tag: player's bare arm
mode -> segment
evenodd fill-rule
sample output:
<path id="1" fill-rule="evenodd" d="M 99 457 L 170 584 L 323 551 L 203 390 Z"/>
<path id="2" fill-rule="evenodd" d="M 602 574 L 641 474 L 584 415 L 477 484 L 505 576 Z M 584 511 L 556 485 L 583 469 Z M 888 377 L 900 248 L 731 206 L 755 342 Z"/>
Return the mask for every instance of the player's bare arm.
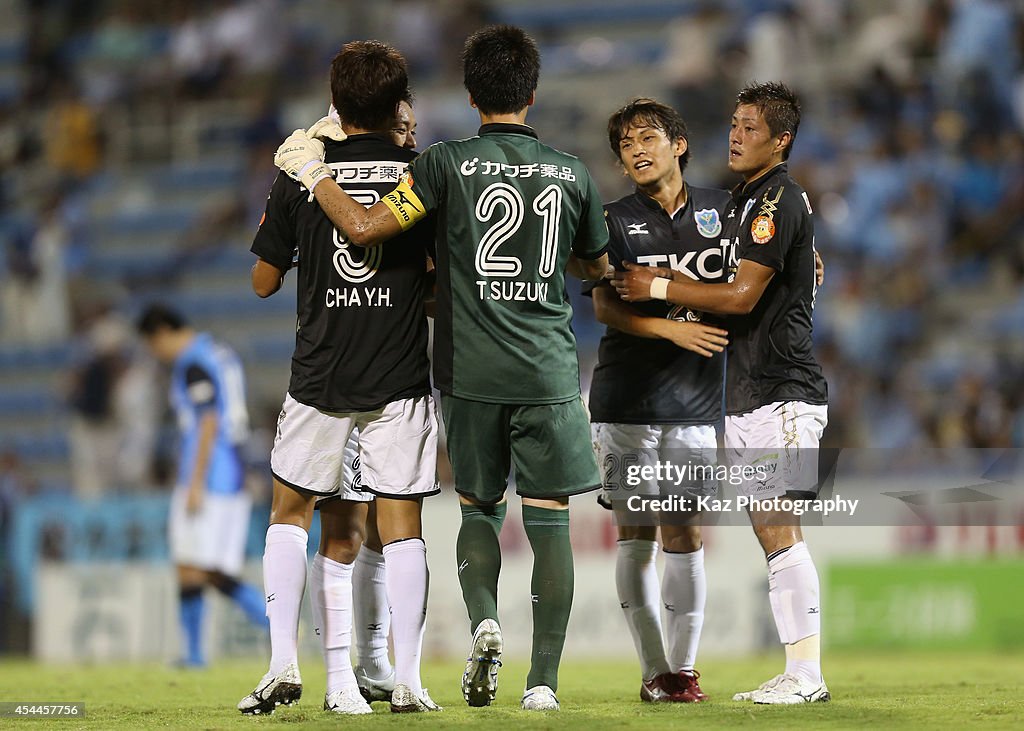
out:
<path id="1" fill-rule="evenodd" d="M 652 339 L 663 339 L 671 341 L 679 347 L 695 352 L 706 357 L 711 357 L 715 353 L 722 352 L 728 343 L 727 331 L 698 322 L 684 322 L 658 317 L 652 317 L 641 315 L 632 307 L 621 300 L 611 286 L 605 282 L 592 290 L 592 295 L 596 317 L 603 324 L 634 336 Z"/>
<path id="2" fill-rule="evenodd" d="M 744 259 L 740 262 L 734 281 L 722 284 L 713 284 L 694 282 L 680 273 L 670 281 L 655 276 L 650 268 L 625 261 L 626 272 L 617 272 L 611 281 L 620 297 L 626 302 L 637 302 L 658 299 L 717 314 L 748 314 L 755 306 L 775 273 L 775 269 Z"/>
<path id="3" fill-rule="evenodd" d="M 320 182 L 314 189 L 314 195 L 321 208 L 334 225 L 342 232 L 348 242 L 363 247 L 372 247 L 380 245 L 402 232 L 403 228 L 396 216 L 383 200 L 366 209 L 342 190 L 331 177 Z M 398 199 L 402 196 L 400 187 L 388 195 Z"/>
<path id="4" fill-rule="evenodd" d="M 271 296 L 279 290 L 282 285 L 284 276 L 284 272 L 262 259 L 258 258 L 251 271 L 251 277 L 252 287 L 254 291 L 259 297 L 264 298 Z"/>
<path id="5" fill-rule="evenodd" d="M 822 259 L 816 249 L 814 250 L 815 272 L 815 277 L 816 285 L 820 287 L 824 282 L 825 267 Z"/>
<path id="6" fill-rule="evenodd" d="M 566 271 L 570 274 L 582 280 L 593 280 L 602 279 L 606 274 L 608 267 L 608 258 L 606 253 L 597 259 L 590 260 L 577 258 L 574 254 L 570 254 L 566 267 Z"/>

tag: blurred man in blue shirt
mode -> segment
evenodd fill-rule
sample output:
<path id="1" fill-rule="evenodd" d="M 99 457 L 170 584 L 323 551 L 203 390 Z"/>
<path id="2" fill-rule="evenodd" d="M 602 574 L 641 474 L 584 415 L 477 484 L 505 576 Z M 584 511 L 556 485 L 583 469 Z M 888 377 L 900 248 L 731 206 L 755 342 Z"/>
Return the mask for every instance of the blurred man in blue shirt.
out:
<path id="1" fill-rule="evenodd" d="M 207 334 L 194 331 L 180 314 L 162 305 L 152 305 L 139 317 L 138 330 L 155 357 L 172 367 L 170 397 L 181 435 L 179 467 L 170 508 L 169 541 L 179 583 L 180 617 L 186 640 L 185 666 L 204 665 L 201 636 L 204 609 L 203 588 L 210 584 L 235 601 L 252 622 L 266 627 L 265 606 L 261 590 L 237 580 L 242 568 L 252 500 L 244 489 L 244 468 L 240 452 L 249 430 L 244 377 L 240 360 L 233 351 Z"/>

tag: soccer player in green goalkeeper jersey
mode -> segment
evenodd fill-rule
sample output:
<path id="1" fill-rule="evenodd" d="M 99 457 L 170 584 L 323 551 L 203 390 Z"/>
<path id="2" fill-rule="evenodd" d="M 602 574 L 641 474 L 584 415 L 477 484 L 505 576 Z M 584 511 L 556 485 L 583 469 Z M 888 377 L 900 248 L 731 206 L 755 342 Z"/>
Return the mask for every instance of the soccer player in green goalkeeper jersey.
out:
<path id="1" fill-rule="evenodd" d="M 464 83 L 482 124 L 476 137 L 434 144 L 412 162 L 396 189 L 368 209 L 348 196 L 330 178 L 317 149 L 300 130 L 287 139 L 276 155 L 277 166 L 310 189 L 329 218 L 356 245 L 374 247 L 410 228 L 432 212 L 437 212 L 437 297 L 433 365 L 448 437 L 448 449 L 463 514 L 457 549 L 460 579 L 474 637 L 462 687 L 470 706 L 488 705 L 494 697 L 502 645 L 496 599 L 500 557 L 498 536 L 505 514 L 507 477 L 513 465 L 517 492 L 523 497 L 523 523 L 535 557 L 531 589 L 534 617 L 532 662 L 521 707 L 530 710 L 557 710 L 557 675 L 572 598 L 573 564 L 569 536 L 568 496 L 598 489 L 600 481 L 579 388 L 578 364 L 564 273 L 595 280 L 606 273 L 608 232 L 598 191 L 586 167 L 576 158 L 542 144 L 524 120 L 535 95 L 541 61 L 535 43 L 521 28 L 491 25 L 470 36 L 463 51 Z"/>

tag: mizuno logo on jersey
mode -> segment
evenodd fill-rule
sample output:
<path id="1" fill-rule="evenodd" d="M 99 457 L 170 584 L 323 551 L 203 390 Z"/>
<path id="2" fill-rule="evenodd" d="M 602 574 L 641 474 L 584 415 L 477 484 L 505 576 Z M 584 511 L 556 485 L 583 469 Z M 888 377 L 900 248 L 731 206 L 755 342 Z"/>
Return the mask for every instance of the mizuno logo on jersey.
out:
<path id="1" fill-rule="evenodd" d="M 640 223 L 628 224 L 628 235 L 649 234 L 646 221 Z"/>

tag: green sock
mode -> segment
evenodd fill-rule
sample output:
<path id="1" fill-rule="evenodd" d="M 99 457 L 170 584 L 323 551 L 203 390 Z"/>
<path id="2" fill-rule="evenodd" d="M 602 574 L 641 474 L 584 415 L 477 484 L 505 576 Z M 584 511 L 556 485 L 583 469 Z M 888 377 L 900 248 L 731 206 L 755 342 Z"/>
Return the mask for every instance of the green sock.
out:
<path id="1" fill-rule="evenodd" d="M 527 689 L 540 685 L 545 685 L 556 691 L 558 670 L 573 597 L 574 581 L 573 559 L 569 533 L 569 511 L 547 509 L 523 505 L 524 528 L 534 554 L 534 562 L 531 589 L 533 596 L 533 643 L 531 667 L 526 684 Z"/>
<path id="2" fill-rule="evenodd" d="M 457 555 L 459 578 L 473 633 L 484 619 L 497 619 L 497 587 L 501 564 L 501 556 L 498 536 L 506 514 L 507 504 L 503 502 L 496 505 L 488 506 L 461 504 L 462 520 L 457 542 Z"/>

